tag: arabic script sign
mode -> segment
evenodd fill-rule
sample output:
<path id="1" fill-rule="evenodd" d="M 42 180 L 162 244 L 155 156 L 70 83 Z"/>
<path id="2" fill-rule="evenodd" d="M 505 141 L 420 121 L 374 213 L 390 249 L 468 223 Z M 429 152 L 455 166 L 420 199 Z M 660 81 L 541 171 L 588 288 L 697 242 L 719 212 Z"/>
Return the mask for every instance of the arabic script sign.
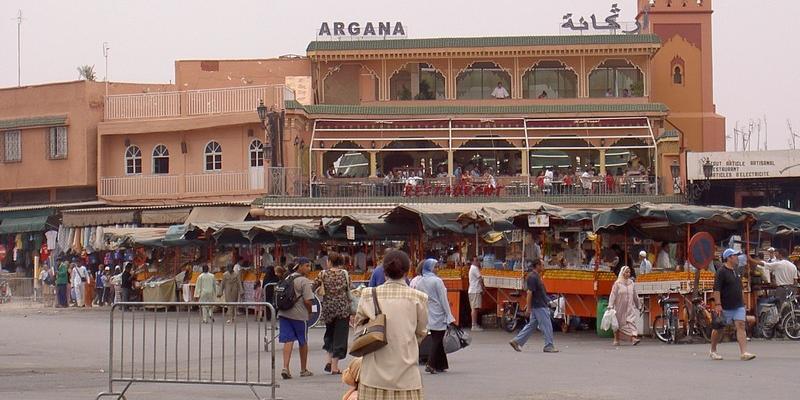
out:
<path id="1" fill-rule="evenodd" d="M 687 153 L 687 180 L 705 180 L 702 169 L 703 159 L 708 158 L 713 165 L 713 173 L 710 179 L 715 180 L 740 179 L 752 179 L 800 177 L 800 151 L 794 150 L 775 150 L 769 151 L 723 152 L 693 152 Z"/>
<path id="2" fill-rule="evenodd" d="M 621 10 L 616 2 L 611 7 L 609 16 L 604 19 L 605 24 L 598 24 L 597 18 L 595 14 L 590 15 L 591 25 L 592 30 L 601 31 L 605 30 L 612 31 L 620 31 L 625 34 L 637 34 L 641 32 L 642 28 L 640 21 L 635 21 L 635 28 L 630 30 L 622 30 L 622 27 L 618 21 Z M 561 26 L 562 28 L 569 29 L 573 31 L 587 31 L 591 28 L 589 23 L 584 17 L 580 17 L 577 24 L 573 21 L 573 13 L 568 13 L 563 16 L 564 23 Z"/>

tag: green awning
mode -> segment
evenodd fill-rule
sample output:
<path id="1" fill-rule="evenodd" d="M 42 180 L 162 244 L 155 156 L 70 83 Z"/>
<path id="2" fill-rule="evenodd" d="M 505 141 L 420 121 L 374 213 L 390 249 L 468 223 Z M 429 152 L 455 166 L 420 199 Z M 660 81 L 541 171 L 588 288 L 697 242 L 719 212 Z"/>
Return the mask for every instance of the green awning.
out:
<path id="1" fill-rule="evenodd" d="M 0 224 L 0 234 L 7 234 L 31 232 L 44 231 L 47 227 L 48 216 L 32 216 L 34 217 L 6 218 Z"/>

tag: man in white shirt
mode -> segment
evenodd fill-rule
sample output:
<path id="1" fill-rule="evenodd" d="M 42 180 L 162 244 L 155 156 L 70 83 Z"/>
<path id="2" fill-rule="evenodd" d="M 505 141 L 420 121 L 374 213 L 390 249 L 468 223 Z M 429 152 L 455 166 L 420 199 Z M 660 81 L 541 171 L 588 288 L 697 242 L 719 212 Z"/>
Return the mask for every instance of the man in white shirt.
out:
<path id="1" fill-rule="evenodd" d="M 670 256 L 668 252 L 668 243 L 663 243 L 660 251 L 658 254 L 656 261 L 656 268 L 662 271 L 667 270 L 674 269 L 671 260 Z"/>
<path id="2" fill-rule="evenodd" d="M 647 252 L 643 250 L 639 253 L 640 260 L 639 275 L 643 275 L 652 272 L 652 266 L 651 262 L 647 259 Z"/>
<path id="3" fill-rule="evenodd" d="M 749 258 L 750 262 L 763 266 L 771 272 L 774 284 L 780 288 L 794 288 L 797 282 L 798 274 L 797 267 L 790 261 L 786 259 L 786 250 L 780 249 L 776 252 L 776 262 L 770 262 Z"/>
<path id="4" fill-rule="evenodd" d="M 770 246 L 767 250 L 767 256 L 765 260 L 764 261 L 771 263 L 778 261 L 777 257 L 776 256 L 776 252 L 775 248 L 771 247 Z"/>
<path id="5" fill-rule="evenodd" d="M 552 168 L 548 166 L 546 169 L 544 176 L 544 192 L 549 194 L 552 190 L 554 175 Z"/>
<path id="6" fill-rule="evenodd" d="M 581 185 L 585 192 L 591 192 L 592 188 L 592 185 L 593 175 L 588 168 L 581 174 L 580 178 L 581 184 Z"/>
<path id="7" fill-rule="evenodd" d="M 471 309 L 472 325 L 472 331 L 482 331 L 478 323 L 479 312 L 482 305 L 482 293 L 484 287 L 479 258 L 475 256 L 470 267 L 468 275 L 469 281 L 468 295 Z"/>
<path id="8" fill-rule="evenodd" d="M 498 82 L 497 87 L 492 91 L 491 96 L 496 99 L 505 99 L 509 97 L 509 93 L 504 87 L 502 83 L 503 82 Z"/>

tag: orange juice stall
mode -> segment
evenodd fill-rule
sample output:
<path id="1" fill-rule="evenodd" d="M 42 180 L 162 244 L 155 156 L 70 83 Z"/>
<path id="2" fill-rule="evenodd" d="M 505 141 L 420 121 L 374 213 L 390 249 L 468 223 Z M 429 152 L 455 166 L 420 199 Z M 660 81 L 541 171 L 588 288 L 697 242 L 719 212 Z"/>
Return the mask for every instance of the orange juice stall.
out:
<path id="1" fill-rule="evenodd" d="M 565 321 L 569 321 L 571 317 L 596 318 L 598 299 L 609 295 L 615 278 L 613 274 L 609 272 L 565 269 L 548 269 L 543 272 L 542 278 L 549 295 L 558 295 L 564 299 L 560 309 Z M 488 269 L 482 271 L 486 288 L 484 300 L 495 305 L 498 317 L 502 315 L 505 303 L 510 302 L 519 302 L 521 307 L 527 308 L 525 273 L 521 271 L 511 271 Z M 562 329 L 567 330 L 570 324 L 562 324 Z"/>

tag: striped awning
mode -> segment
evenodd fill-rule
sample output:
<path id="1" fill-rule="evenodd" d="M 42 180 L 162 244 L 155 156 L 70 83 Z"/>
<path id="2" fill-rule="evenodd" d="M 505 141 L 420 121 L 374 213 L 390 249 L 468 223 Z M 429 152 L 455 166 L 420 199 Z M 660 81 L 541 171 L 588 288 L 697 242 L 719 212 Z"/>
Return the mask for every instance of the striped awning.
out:
<path id="1" fill-rule="evenodd" d="M 354 214 L 378 214 L 391 211 L 397 204 L 318 204 L 296 203 L 284 203 L 282 204 L 268 204 L 264 205 L 264 216 L 268 218 L 313 218 L 342 217 Z"/>

